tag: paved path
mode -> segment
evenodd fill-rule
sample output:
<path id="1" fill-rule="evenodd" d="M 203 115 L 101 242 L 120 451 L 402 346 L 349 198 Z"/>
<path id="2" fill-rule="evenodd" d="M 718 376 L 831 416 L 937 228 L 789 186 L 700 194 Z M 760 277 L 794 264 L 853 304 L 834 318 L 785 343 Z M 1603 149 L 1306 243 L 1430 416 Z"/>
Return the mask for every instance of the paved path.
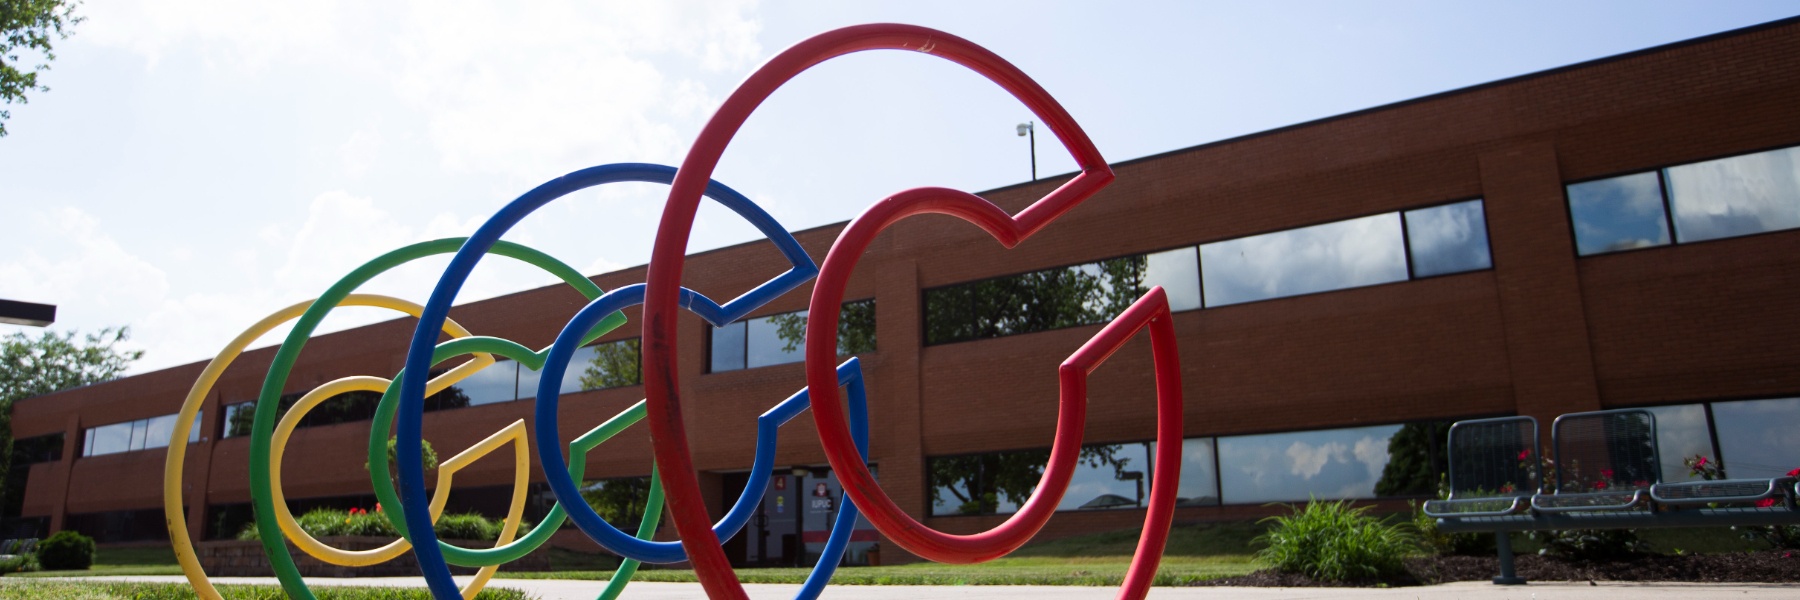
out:
<path id="1" fill-rule="evenodd" d="M 1711 599 L 1790 600 L 1800 596 L 1800 587 L 1769 584 L 1732 584 L 1543 582 L 1522 586 L 1497 586 L 1483 582 L 1465 582 L 1433 586 L 1385 589 L 1353 588 L 1154 588 L 1149 597 L 1154 600 L 1247 599 L 1349 600 L 1364 599 L 1431 600 L 1699 600 Z M 822 598 L 837 600 L 903 600 L 926 599 L 976 600 L 1027 598 L 1033 600 L 1111 599 L 1116 591 L 1109 588 L 1058 586 L 840 586 L 829 586 Z M 592 581 L 494 579 L 489 586 L 526 590 L 542 600 L 592 600 L 603 585 Z M 625 598 L 658 600 L 701 599 L 705 597 L 699 584 L 635 582 L 626 590 Z M 423 587 L 420 578 L 375 578 L 329 579 L 310 579 L 312 585 L 342 585 Z M 750 584 L 745 586 L 752 598 L 759 600 L 791 599 L 800 585 Z M 276 584 L 273 578 L 221 578 L 213 579 L 218 584 Z M 186 581 L 178 576 L 87 578 L 177 583 Z M 43 580 L 14 578 L 0 580 L 1 585 Z"/>

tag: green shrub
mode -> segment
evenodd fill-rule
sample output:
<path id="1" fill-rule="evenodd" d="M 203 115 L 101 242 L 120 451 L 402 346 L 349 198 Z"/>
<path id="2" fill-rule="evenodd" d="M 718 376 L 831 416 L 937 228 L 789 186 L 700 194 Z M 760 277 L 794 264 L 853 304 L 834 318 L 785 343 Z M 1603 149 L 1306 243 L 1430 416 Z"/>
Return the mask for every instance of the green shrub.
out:
<path id="1" fill-rule="evenodd" d="M 321 508 L 309 511 L 296 519 L 302 530 L 316 538 L 336 536 L 400 537 L 396 530 L 383 512 L 366 512 L 356 508 L 351 511 Z M 433 529 L 440 539 L 493 541 L 498 538 L 504 521 L 489 519 L 477 513 L 442 515 Z M 260 534 L 254 522 L 247 525 L 236 537 L 240 540 L 260 540 Z M 531 524 L 523 521 L 518 531 L 519 536 L 530 530 Z"/>
<path id="2" fill-rule="evenodd" d="M 35 554 L 24 554 L 22 555 L 12 555 L 6 558 L 0 559 L 0 575 L 23 572 L 33 572 L 41 569 Z"/>
<path id="3" fill-rule="evenodd" d="M 1289 506 L 1292 515 L 1271 517 L 1261 522 L 1273 524 L 1268 531 L 1255 540 L 1268 546 L 1257 553 L 1259 559 L 1281 571 L 1303 574 L 1320 580 L 1341 581 L 1377 579 L 1404 573 L 1403 560 L 1414 551 L 1414 538 L 1398 525 L 1388 524 L 1365 514 L 1369 507 L 1352 507 L 1345 501 L 1324 502 L 1314 501 L 1301 508 Z"/>
<path id="4" fill-rule="evenodd" d="M 499 523 L 492 521 L 481 515 L 472 513 L 441 516 L 434 528 L 441 539 L 476 540 L 490 541 L 497 539 L 500 528 Z"/>
<path id="5" fill-rule="evenodd" d="M 95 542 L 90 538 L 73 531 L 66 530 L 58 532 L 39 544 L 37 558 L 40 565 L 47 570 L 86 570 L 92 565 L 95 553 Z"/>

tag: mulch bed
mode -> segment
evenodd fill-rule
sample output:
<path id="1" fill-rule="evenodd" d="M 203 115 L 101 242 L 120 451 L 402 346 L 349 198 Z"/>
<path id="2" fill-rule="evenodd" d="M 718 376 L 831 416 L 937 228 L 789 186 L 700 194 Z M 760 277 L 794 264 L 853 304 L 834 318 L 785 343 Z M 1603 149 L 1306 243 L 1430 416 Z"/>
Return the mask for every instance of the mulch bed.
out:
<path id="1" fill-rule="evenodd" d="M 1515 556 L 1516 573 L 1529 581 L 1646 581 L 1762 583 L 1800 583 L 1800 551 L 1765 551 L 1748 553 L 1674 556 L 1651 555 L 1615 561 L 1597 562 L 1573 561 L 1530 555 Z M 1264 569 L 1242 576 L 1208 580 L 1193 584 L 1199 586 L 1301 587 L 1354 587 L 1427 585 L 1459 581 L 1488 581 L 1498 574 L 1498 562 L 1495 556 L 1433 556 L 1408 559 L 1406 575 L 1384 580 L 1341 582 L 1316 580 L 1307 576 Z"/>

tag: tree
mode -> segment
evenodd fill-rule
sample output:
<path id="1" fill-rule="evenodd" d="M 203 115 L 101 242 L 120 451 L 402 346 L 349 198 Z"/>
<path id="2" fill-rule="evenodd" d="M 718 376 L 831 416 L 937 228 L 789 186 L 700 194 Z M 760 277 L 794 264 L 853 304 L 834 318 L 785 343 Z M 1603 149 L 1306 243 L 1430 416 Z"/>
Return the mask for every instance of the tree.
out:
<path id="1" fill-rule="evenodd" d="M 641 383 L 641 361 L 639 340 L 635 338 L 594 345 L 594 355 L 580 377 L 581 388 L 587 390 L 636 385 Z"/>
<path id="2" fill-rule="evenodd" d="M 38 73 L 49 69 L 48 62 L 55 59 L 52 44 L 52 34 L 57 39 L 66 39 L 69 29 L 84 19 L 73 14 L 78 3 L 61 0 L 0 0 L 0 102 L 27 104 L 26 92 L 49 91 L 48 87 L 38 83 Z M 21 49 L 41 53 L 43 62 L 25 69 L 19 69 Z M 6 136 L 5 121 L 11 116 L 9 111 L 0 109 L 0 137 Z"/>
<path id="3" fill-rule="evenodd" d="M 648 506 L 650 487 L 650 477 L 629 477 L 587 482 L 581 490 L 582 497 L 603 519 L 617 527 L 626 528 L 640 523 Z"/>
<path id="4" fill-rule="evenodd" d="M 108 328 L 84 336 L 84 342 L 78 342 L 74 330 L 60 334 L 47 331 L 35 339 L 23 333 L 15 333 L 0 339 L 0 481 L 5 481 L 5 488 L 0 490 L 1 505 L 11 512 L 21 499 L 25 478 L 9 476 L 13 465 L 13 447 L 10 423 L 12 404 L 17 401 L 58 391 L 113 379 L 121 374 L 136 360 L 142 357 L 143 350 L 125 350 L 117 346 L 129 339 L 129 328 L 123 327 L 116 330 Z"/>
<path id="5" fill-rule="evenodd" d="M 1390 440 L 1388 446 L 1389 459 L 1375 488 L 1376 496 L 1430 495 L 1436 492 L 1439 482 L 1447 474 L 1448 460 L 1444 455 L 1450 422 L 1406 423 Z"/>

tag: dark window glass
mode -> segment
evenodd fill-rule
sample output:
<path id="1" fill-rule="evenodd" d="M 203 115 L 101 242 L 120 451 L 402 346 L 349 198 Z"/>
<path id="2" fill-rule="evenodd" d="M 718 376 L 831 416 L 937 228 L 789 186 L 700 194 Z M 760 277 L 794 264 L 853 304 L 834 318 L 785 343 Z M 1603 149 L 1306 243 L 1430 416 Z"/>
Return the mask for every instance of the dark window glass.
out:
<path id="1" fill-rule="evenodd" d="M 139 420 L 131 423 L 131 429 L 129 447 L 130 452 L 145 449 L 147 437 L 147 422 L 144 420 Z"/>
<path id="2" fill-rule="evenodd" d="M 14 440 L 13 453 L 14 465 L 28 465 L 46 462 L 53 462 L 62 460 L 65 437 L 63 433 L 58 433 Z"/>
<path id="3" fill-rule="evenodd" d="M 1421 277 L 1488 269 L 1491 265 L 1482 200 L 1472 200 L 1452 204 L 1404 212 L 1408 246 L 1411 253 L 1413 276 Z"/>
<path id="4" fill-rule="evenodd" d="M 745 364 L 745 322 L 739 321 L 712 329 L 710 372 L 719 372 L 743 369 Z"/>
<path id="5" fill-rule="evenodd" d="M 939 344 L 1058 329 L 1106 322 L 1121 312 L 1144 293 L 1145 260 L 1142 255 L 1120 258 L 979 281 L 927 290 L 925 296 L 926 344 Z"/>
<path id="6" fill-rule="evenodd" d="M 1372 498 L 1389 460 L 1389 441 L 1402 427 L 1392 425 L 1344 429 L 1227 437 L 1218 438 L 1223 501 L 1230 504 L 1307 501 L 1311 498 L 1328 499 Z"/>
<path id="7" fill-rule="evenodd" d="M 613 525 L 629 531 L 635 529 L 641 522 L 649 500 L 650 478 L 646 476 L 586 481 L 581 490 L 582 497 L 600 516 Z"/>
<path id="8" fill-rule="evenodd" d="M 1566 188 L 1578 252 L 1582 256 L 1670 244 L 1670 239 L 1661 186 L 1657 172 L 1646 172 L 1570 185 Z"/>
<path id="9" fill-rule="evenodd" d="M 1671 167 L 1666 170 L 1677 241 L 1686 242 L 1725 238 L 1800 227 L 1800 147 L 1796 147 Z"/>
<path id="10" fill-rule="evenodd" d="M 1713 414 L 1726 475 L 1732 478 L 1766 478 L 1782 476 L 1800 465 L 1800 415 L 1800 398 L 1713 403 Z"/>
<path id="11" fill-rule="evenodd" d="M 1170 303 L 1171 312 L 1202 308 L 1198 248 L 1190 246 L 1162 252 L 1152 253 L 1145 256 L 1145 266 L 1142 285 L 1145 290 L 1157 286 L 1163 287 Z"/>
<path id="12" fill-rule="evenodd" d="M 1408 276 L 1404 243 L 1398 212 L 1372 216 L 1200 245 L 1202 281 L 1205 305 L 1211 307 L 1407 280 Z"/>
<path id="13" fill-rule="evenodd" d="M 931 515 L 960 515 L 1003 514 L 1016 512 L 1034 490 L 1049 458 L 1049 449 L 1040 449 L 928 458 L 928 476 L 932 491 Z M 1149 443 L 1129 443 L 1084 446 L 1080 453 L 1076 472 L 1057 510 L 1084 510 L 1140 507 L 1137 484 L 1142 481 L 1144 494 L 1148 494 L 1150 483 Z"/>

